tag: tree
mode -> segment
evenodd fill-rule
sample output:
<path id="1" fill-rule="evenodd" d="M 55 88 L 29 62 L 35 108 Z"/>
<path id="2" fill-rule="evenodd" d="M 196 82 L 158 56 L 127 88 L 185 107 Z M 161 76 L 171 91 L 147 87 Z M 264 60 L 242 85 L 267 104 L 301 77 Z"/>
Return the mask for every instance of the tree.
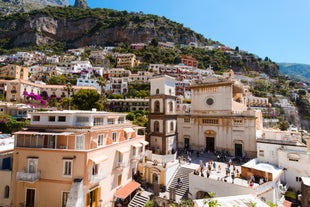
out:
<path id="1" fill-rule="evenodd" d="M 67 82 L 67 78 L 63 75 L 58 75 L 56 76 L 52 76 L 48 79 L 47 84 L 54 85 L 65 85 Z"/>
<path id="2" fill-rule="evenodd" d="M 210 196 L 205 197 L 204 202 L 205 206 L 207 203 L 208 207 L 218 207 L 222 205 L 217 201 L 219 200 L 214 199 L 214 195 L 216 195 L 212 192 L 209 192 L 208 195 Z"/>
<path id="3" fill-rule="evenodd" d="M 154 207 L 155 205 L 154 201 L 150 200 L 146 202 L 144 206 L 145 207 Z"/>
<path id="4" fill-rule="evenodd" d="M 279 129 L 282 131 L 284 131 L 288 129 L 289 127 L 289 122 L 287 121 L 281 121 L 279 124 Z"/>
<path id="5" fill-rule="evenodd" d="M 194 207 L 194 203 L 192 199 L 181 199 L 179 203 L 179 206 L 182 207 Z"/>
<path id="6" fill-rule="evenodd" d="M 73 100 L 74 108 L 81 110 L 90 110 L 93 108 L 97 108 L 95 109 L 102 110 L 103 108 L 103 106 L 101 102 L 100 101 L 100 94 L 95 90 L 91 89 L 82 89 L 77 92 L 77 93 L 73 95 Z"/>
<path id="7" fill-rule="evenodd" d="M 10 134 L 16 131 L 18 131 L 22 129 L 27 123 L 26 121 L 18 121 L 12 118 L 9 115 L 3 114 L 1 115 L 0 116 L 0 131 L 4 133 L 10 133 Z"/>
<path id="8" fill-rule="evenodd" d="M 150 45 L 154 47 L 157 47 L 158 45 L 158 40 L 154 38 L 151 40 L 151 41 Z"/>

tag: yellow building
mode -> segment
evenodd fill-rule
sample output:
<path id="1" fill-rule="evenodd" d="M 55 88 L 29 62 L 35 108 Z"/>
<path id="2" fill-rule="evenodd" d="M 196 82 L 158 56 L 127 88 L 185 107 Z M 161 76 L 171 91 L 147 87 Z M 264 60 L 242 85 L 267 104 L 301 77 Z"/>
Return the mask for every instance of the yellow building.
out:
<path id="1" fill-rule="evenodd" d="M 125 118 L 126 114 L 121 114 L 98 111 L 56 111 L 32 112 L 30 125 L 27 130 L 16 132 L 14 153 L 13 174 L 12 206 L 23 204 L 27 206 L 64 207 L 82 207 L 112 206 L 116 204 L 125 205 L 130 201 L 131 197 L 140 184 L 132 180 L 132 175 L 136 173 L 138 162 L 144 158 L 146 143 L 143 128 L 128 123 Z"/>

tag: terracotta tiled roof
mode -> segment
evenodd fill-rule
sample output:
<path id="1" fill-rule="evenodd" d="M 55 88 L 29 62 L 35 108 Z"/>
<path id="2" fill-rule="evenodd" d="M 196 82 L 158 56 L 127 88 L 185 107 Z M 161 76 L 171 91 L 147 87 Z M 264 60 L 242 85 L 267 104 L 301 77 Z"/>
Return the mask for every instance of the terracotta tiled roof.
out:
<path id="1" fill-rule="evenodd" d="M 115 197 L 119 198 L 124 199 L 127 197 L 135 190 L 139 187 L 140 187 L 140 183 L 133 181 L 130 182 L 124 186 L 116 190 Z"/>

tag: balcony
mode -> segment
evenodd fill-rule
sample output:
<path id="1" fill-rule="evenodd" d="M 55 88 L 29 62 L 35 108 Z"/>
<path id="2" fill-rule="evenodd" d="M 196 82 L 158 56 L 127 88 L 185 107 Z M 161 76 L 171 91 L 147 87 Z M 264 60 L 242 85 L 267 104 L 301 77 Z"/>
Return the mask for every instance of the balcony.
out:
<path id="1" fill-rule="evenodd" d="M 135 162 L 139 161 L 142 157 L 141 154 L 136 154 L 138 155 L 133 155 L 131 161 L 131 162 Z"/>
<path id="2" fill-rule="evenodd" d="M 125 166 L 126 168 L 126 163 L 124 162 L 118 162 L 115 169 L 117 171 L 122 171 Z"/>
<path id="3" fill-rule="evenodd" d="M 88 180 L 89 183 L 93 184 L 97 183 L 101 181 L 107 177 L 107 173 L 102 173 L 94 175 L 93 176 L 92 174 Z"/>
<path id="4" fill-rule="evenodd" d="M 17 172 L 16 178 L 18 181 L 27 182 L 31 182 L 33 183 L 39 180 L 40 178 L 40 172 L 33 173 L 21 172 Z"/>

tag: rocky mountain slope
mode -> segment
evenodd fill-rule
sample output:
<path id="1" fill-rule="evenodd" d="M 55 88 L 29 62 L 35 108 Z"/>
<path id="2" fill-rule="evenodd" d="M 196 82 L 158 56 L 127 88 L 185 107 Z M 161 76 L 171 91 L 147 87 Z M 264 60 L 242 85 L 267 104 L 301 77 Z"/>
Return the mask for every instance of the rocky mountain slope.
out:
<path id="1" fill-rule="evenodd" d="M 20 12 L 29 11 L 43 8 L 47 6 L 67 6 L 69 5 L 67 0 L 0 0 L 0 14 L 6 15 Z"/>
<path id="2" fill-rule="evenodd" d="M 310 84 L 310 65 L 305 64 L 287 63 L 278 63 L 280 71 L 285 75 L 287 75 L 294 79 L 306 82 Z"/>
<path id="3" fill-rule="evenodd" d="M 107 9 L 98 9 L 80 8 L 87 6 L 84 4 L 80 4 L 81 7 L 53 7 L 49 6 L 40 10 L 36 10 L 26 13 L 19 13 L 12 15 L 0 16 L 0 54 L 5 53 L 11 49 L 38 47 L 43 49 L 47 46 L 53 46 L 58 49 L 65 49 L 89 46 L 101 46 L 136 43 L 147 43 L 155 39 L 159 42 L 172 42 L 178 45 L 194 42 L 200 45 L 211 45 L 215 44 L 223 46 L 221 43 L 208 39 L 203 36 L 180 24 L 159 16 L 123 11 L 118 11 Z M 272 77 L 279 75 L 278 65 L 270 61 L 265 61 L 252 54 L 242 53 L 237 50 L 230 53 L 224 51 L 210 51 L 189 49 L 186 53 L 182 52 L 176 51 L 175 55 L 185 54 L 191 55 L 204 65 L 204 69 L 209 63 L 213 66 L 215 70 L 222 70 L 230 68 L 237 72 L 250 71 L 264 72 Z"/>
<path id="4" fill-rule="evenodd" d="M 5 16 L 0 19 L 0 32 L 1 46 L 7 48 L 21 47 L 37 45 L 52 44 L 58 42 L 66 45 L 66 47 L 79 47 L 87 45 L 109 45 L 119 42 L 146 42 L 156 38 L 160 41 L 167 41 L 183 43 L 195 42 L 206 43 L 210 42 L 200 35 L 187 28 L 182 25 L 154 15 L 145 15 L 138 13 L 118 12 L 113 10 L 103 9 L 87 9 L 68 7 L 61 8 L 47 7 L 46 9 L 33 11 L 29 13 L 20 13 L 17 15 Z"/>

